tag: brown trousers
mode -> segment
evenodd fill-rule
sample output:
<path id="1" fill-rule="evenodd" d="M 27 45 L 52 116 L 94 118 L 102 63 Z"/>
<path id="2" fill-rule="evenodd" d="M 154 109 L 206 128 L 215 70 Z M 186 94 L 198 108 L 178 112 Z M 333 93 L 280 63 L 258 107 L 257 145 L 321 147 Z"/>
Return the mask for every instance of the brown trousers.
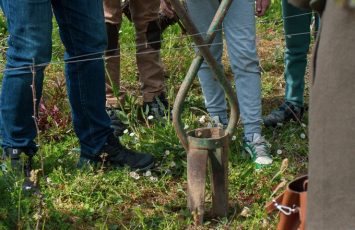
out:
<path id="1" fill-rule="evenodd" d="M 334 0 L 327 0 L 325 11 L 322 16 L 320 38 L 315 55 L 315 76 L 311 91 L 310 110 L 310 147 L 307 221 L 306 226 L 309 230 L 355 229 L 355 56 L 355 9 L 346 9 Z"/>
<path id="2" fill-rule="evenodd" d="M 132 20 L 134 24 L 136 33 L 136 57 L 143 98 L 144 102 L 151 102 L 155 96 L 160 95 L 164 90 L 164 73 L 160 55 L 160 49 L 154 48 L 148 40 L 147 34 L 150 23 L 157 22 L 159 15 L 160 0 L 130 0 L 130 9 L 132 16 Z M 105 19 L 106 23 L 114 24 L 120 27 L 122 19 L 121 0 L 103 0 L 105 15 Z M 116 86 L 120 85 L 120 57 L 114 57 L 106 56 L 106 69 L 112 81 Z M 118 52 L 112 56 L 116 56 L 120 53 Z M 109 82 L 107 78 L 106 82 Z M 109 87 L 107 87 L 109 92 Z"/>

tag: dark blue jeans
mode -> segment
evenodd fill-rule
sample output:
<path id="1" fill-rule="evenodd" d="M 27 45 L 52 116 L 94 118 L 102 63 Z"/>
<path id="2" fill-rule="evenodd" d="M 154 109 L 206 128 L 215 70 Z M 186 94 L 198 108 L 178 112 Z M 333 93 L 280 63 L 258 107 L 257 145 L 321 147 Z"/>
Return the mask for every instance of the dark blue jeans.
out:
<path id="1" fill-rule="evenodd" d="M 65 72 L 69 100 L 71 105 L 74 128 L 80 142 L 82 152 L 96 155 L 105 142 L 107 137 L 112 131 L 110 127 L 110 120 L 105 110 L 105 85 L 103 60 L 100 58 L 105 50 L 107 41 L 101 0 L 0 0 L 2 8 L 7 19 L 9 35 L 6 70 L 4 74 L 0 101 L 3 130 L 3 148 L 19 148 L 24 147 L 36 150 L 35 138 L 36 132 L 33 116 L 33 100 L 31 87 L 33 76 L 30 68 L 33 63 L 42 65 L 35 67 L 35 84 L 38 104 L 41 96 L 45 66 L 51 61 L 51 50 L 52 18 L 53 12 L 60 28 L 60 35 L 66 49 L 65 58 L 67 62 Z M 79 58 L 75 57 L 83 55 L 97 53 L 84 58 L 97 58 L 98 60 L 76 62 Z"/>

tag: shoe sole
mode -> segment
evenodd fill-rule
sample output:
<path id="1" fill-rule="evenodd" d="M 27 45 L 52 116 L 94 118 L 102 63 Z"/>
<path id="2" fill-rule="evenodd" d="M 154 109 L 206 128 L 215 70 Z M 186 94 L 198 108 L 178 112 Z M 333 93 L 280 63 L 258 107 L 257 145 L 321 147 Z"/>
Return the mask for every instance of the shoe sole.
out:
<path id="1" fill-rule="evenodd" d="M 130 169 L 138 172 L 142 171 L 146 171 L 154 167 L 155 162 L 154 161 L 145 166 L 140 168 L 130 168 Z M 121 165 L 115 164 L 117 165 L 107 164 L 109 165 L 105 164 L 103 166 L 110 168 L 110 167 L 114 169 L 122 169 L 128 166 L 126 165 Z M 98 168 L 102 166 L 102 162 L 91 162 L 87 165 L 89 165 L 95 168 Z M 77 168 L 81 170 L 84 169 L 85 169 L 86 165 L 85 164 L 81 166 L 80 167 L 77 163 Z"/>
<path id="2" fill-rule="evenodd" d="M 145 171 L 146 171 L 154 167 L 155 162 L 154 161 L 152 162 L 148 165 L 142 168 L 132 169 L 138 172 Z"/>
<path id="3" fill-rule="evenodd" d="M 254 160 L 253 162 L 255 166 L 255 169 L 259 170 L 265 168 L 266 168 L 272 165 L 273 162 L 272 162 L 269 164 L 262 164 L 256 163 Z M 244 156 L 248 156 L 251 160 L 253 157 L 253 156 L 251 152 L 245 149 L 242 151 Z"/>

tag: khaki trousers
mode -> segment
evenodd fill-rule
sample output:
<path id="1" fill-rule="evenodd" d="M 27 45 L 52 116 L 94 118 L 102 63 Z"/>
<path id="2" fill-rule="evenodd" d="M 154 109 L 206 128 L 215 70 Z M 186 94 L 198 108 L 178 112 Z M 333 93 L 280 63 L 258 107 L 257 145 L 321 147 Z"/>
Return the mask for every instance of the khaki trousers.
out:
<path id="1" fill-rule="evenodd" d="M 312 230 L 355 229 L 355 57 L 355 10 L 346 9 L 334 0 L 327 0 L 326 8 L 322 16 L 320 38 L 316 53 L 315 70 L 315 77 L 311 92 L 310 109 L 310 148 L 309 171 L 309 185 L 307 219 L 306 229 Z"/>
<path id="2" fill-rule="evenodd" d="M 148 40 L 149 33 L 148 29 L 153 22 L 157 25 L 159 14 L 160 0 L 130 0 L 130 9 L 132 16 L 132 20 L 135 26 L 136 38 L 136 57 L 142 94 L 144 102 L 151 102 L 155 96 L 160 95 L 164 90 L 164 73 L 160 55 L 160 48 L 155 47 L 155 43 Z M 120 26 L 122 21 L 121 0 L 103 0 L 104 5 L 105 19 L 106 23 L 114 24 Z M 107 71 L 115 85 L 119 86 L 120 80 L 120 57 L 112 57 L 106 56 L 106 63 Z"/>

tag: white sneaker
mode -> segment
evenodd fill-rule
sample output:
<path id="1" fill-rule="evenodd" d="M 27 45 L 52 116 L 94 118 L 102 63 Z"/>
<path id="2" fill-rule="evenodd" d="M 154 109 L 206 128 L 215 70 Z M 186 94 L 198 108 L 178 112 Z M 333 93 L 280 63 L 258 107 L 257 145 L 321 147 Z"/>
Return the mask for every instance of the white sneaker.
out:
<path id="1" fill-rule="evenodd" d="M 244 151 L 248 153 L 255 164 L 257 169 L 259 169 L 272 164 L 273 161 L 269 153 L 270 152 L 269 147 L 270 144 L 266 141 L 264 137 L 257 133 L 256 132 L 253 136 L 252 141 L 248 141 L 244 140 L 243 145 Z"/>

